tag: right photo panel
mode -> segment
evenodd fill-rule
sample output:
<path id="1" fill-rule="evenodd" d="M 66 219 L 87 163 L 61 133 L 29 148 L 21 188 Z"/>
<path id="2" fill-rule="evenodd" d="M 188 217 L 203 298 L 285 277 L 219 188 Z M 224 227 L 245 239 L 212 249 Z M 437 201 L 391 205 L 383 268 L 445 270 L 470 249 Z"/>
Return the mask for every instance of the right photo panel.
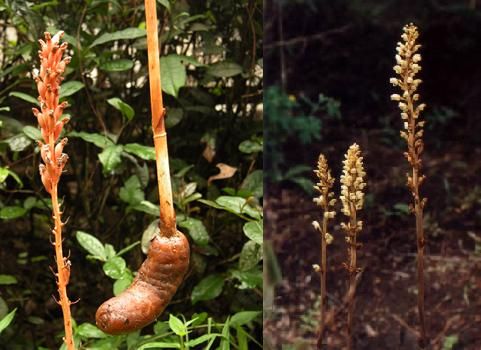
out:
<path id="1" fill-rule="evenodd" d="M 323 349 L 458 349 L 481 350 L 481 3 L 476 0 L 450 1 L 359 1 L 265 0 L 264 5 L 264 186 L 264 348 L 268 350 Z"/>

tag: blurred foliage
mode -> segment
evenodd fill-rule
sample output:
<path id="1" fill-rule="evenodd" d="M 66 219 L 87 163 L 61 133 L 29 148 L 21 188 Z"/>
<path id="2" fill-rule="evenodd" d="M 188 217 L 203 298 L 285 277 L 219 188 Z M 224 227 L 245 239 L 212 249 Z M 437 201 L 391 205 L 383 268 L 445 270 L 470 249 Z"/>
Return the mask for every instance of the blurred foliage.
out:
<path id="1" fill-rule="evenodd" d="M 297 184 L 310 194 L 313 184 L 305 174 L 312 170 L 311 166 L 298 164 L 289 168 L 288 163 L 289 149 L 301 147 L 309 147 L 312 143 L 321 139 L 322 119 L 317 118 L 315 113 L 320 113 L 327 118 L 340 118 L 340 103 L 320 93 L 316 102 L 303 95 L 298 97 L 288 94 L 279 87 L 274 85 L 267 88 L 264 95 L 265 107 L 265 120 L 266 152 L 269 156 L 265 158 L 266 179 L 272 183 L 277 183 L 289 181 Z M 296 160 L 300 160 L 297 153 Z"/>
<path id="2" fill-rule="evenodd" d="M 262 305 L 262 117 L 260 105 L 262 101 L 262 1 L 213 1 L 157 0 L 160 25 L 162 87 L 166 108 L 171 172 L 178 225 L 190 238 L 192 254 L 190 272 L 166 312 L 153 326 L 126 336 L 108 337 L 93 326 L 95 310 L 105 299 L 127 287 L 144 257 L 139 243 L 158 216 L 158 196 L 151 131 L 144 8 L 141 0 L 28 1 L 0 0 L 0 236 L 1 287 L 0 298 L 0 326 L 6 328 L 0 336 L 0 344 L 23 349 L 57 348 L 61 343 L 62 322 L 60 309 L 51 296 L 55 291 L 55 281 L 47 267 L 54 264 L 49 238 L 51 223 L 49 201 L 38 176 L 38 152 L 35 142 L 40 136 L 32 110 L 37 94 L 30 70 L 38 65 L 38 39 L 46 31 L 64 30 L 72 58 L 60 94 L 70 105 L 66 112 L 71 118 L 64 135 L 70 139 L 65 149 L 70 158 L 60 186 L 66 224 L 64 245 L 73 263 L 68 295 L 71 300 L 80 300 L 72 308 L 76 341 L 91 349 L 132 349 L 152 347 L 157 342 L 173 348 L 229 348 L 248 349 L 260 347 L 259 313 Z M 223 175 L 224 164 L 235 170 Z"/>

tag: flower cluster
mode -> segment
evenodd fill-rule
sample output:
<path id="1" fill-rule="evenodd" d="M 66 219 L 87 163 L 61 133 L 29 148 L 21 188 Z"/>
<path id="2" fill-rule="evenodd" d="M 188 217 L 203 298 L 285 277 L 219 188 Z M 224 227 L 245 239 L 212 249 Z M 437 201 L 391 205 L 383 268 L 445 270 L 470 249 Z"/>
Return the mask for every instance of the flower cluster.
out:
<path id="1" fill-rule="evenodd" d="M 398 76 L 390 79 L 391 84 L 400 88 L 403 95 L 395 94 L 391 95 L 391 100 L 397 101 L 401 112 L 401 117 L 404 123 L 401 135 L 408 143 L 408 151 L 405 156 L 412 165 L 417 167 L 421 166 L 419 158 L 423 150 L 423 141 L 422 141 L 424 122 L 419 120 L 420 113 L 425 109 L 426 105 L 423 103 L 418 103 L 420 97 L 416 92 L 422 80 L 416 78 L 417 73 L 421 70 L 420 62 L 422 57 L 418 52 L 421 46 L 415 42 L 419 35 L 416 27 L 412 23 L 407 25 L 403 29 L 402 42 L 398 42 L 396 50 L 396 64 L 393 69 Z"/>
<path id="2" fill-rule="evenodd" d="M 335 179 L 331 176 L 331 172 L 328 166 L 327 161 L 324 155 L 320 154 L 319 156 L 317 169 L 314 172 L 319 180 L 317 184 L 313 187 L 320 193 L 319 197 L 314 198 L 314 202 L 321 207 L 324 213 L 323 216 L 324 220 L 333 219 L 336 213 L 332 207 L 336 204 L 336 199 L 334 198 L 334 194 L 331 190 L 333 186 Z M 318 221 L 313 221 L 314 228 L 323 234 L 327 244 L 332 243 L 333 237 L 327 232 L 323 232 L 321 226 Z"/>
<path id="3" fill-rule="evenodd" d="M 364 193 L 363 191 L 366 185 L 363 178 L 364 178 L 366 174 L 363 167 L 363 157 L 361 157 L 360 149 L 358 145 L 354 143 L 350 146 L 343 162 L 343 173 L 340 178 L 341 186 L 341 193 L 340 197 L 342 204 L 342 211 L 344 215 L 352 218 L 355 214 L 356 211 L 362 209 L 364 200 Z M 357 227 L 350 227 L 350 223 L 341 225 L 344 229 L 350 232 L 353 230 L 360 231 L 362 227 L 362 221 L 357 221 Z"/>
<path id="4" fill-rule="evenodd" d="M 59 94 L 60 84 L 63 79 L 62 75 L 71 59 L 70 57 L 61 58 L 67 48 L 67 43 L 60 44 L 60 40 L 64 32 L 59 32 L 52 37 L 48 31 L 45 35 L 45 40 L 39 40 L 41 48 L 39 52 L 40 64 L 40 69 L 34 69 L 33 76 L 37 85 L 39 96 L 40 110 L 33 108 L 33 113 L 37 119 L 41 130 L 41 134 L 45 144 L 39 140 L 39 146 L 43 163 L 39 167 L 42 182 L 46 190 L 50 193 L 53 185 L 57 184 L 64 167 L 68 159 L 67 154 L 63 153 L 63 149 L 68 140 L 65 138 L 57 142 L 65 124 L 70 120 L 67 118 L 62 118 L 63 110 L 68 106 L 67 102 L 59 103 Z"/>

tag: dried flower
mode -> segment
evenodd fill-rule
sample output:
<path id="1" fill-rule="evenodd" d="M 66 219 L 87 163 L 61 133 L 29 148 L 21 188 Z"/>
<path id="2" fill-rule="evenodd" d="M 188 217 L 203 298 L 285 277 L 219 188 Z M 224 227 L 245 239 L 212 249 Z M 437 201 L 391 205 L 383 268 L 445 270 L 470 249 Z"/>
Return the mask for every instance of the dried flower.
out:
<path id="1" fill-rule="evenodd" d="M 314 202 L 322 208 L 323 212 L 323 217 L 326 221 L 327 226 L 327 219 L 334 219 L 336 212 L 332 208 L 336 202 L 334 195 L 331 191 L 335 180 L 332 176 L 325 157 L 322 153 L 321 155 L 320 153 L 318 161 L 317 168 L 314 172 L 318 178 L 318 183 L 313 187 L 320 193 L 319 197 L 314 198 Z M 326 232 L 324 232 L 323 228 L 316 222 L 318 224 L 313 226 L 321 233 L 328 244 L 332 243 L 332 237 Z M 330 236 L 329 240 L 327 235 Z"/>

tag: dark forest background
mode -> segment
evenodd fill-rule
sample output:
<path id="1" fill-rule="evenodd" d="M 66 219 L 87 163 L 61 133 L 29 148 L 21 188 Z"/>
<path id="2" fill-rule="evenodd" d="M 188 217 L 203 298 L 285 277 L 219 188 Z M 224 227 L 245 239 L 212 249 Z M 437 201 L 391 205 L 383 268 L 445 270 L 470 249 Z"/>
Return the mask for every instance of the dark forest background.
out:
<path id="1" fill-rule="evenodd" d="M 359 238 L 363 245 L 359 253 L 359 265 L 364 268 L 358 289 L 355 339 L 358 349 L 413 349 L 417 324 L 415 305 L 415 244 L 414 221 L 408 210 L 411 197 L 405 185 L 408 166 L 403 156 L 405 144 L 398 134 L 402 125 L 398 108 L 388 97 L 396 91 L 388 82 L 393 73 L 395 48 L 405 24 L 412 22 L 419 27 L 422 61 L 420 96 L 428 107 L 422 116 L 426 120 L 424 166 L 427 179 L 421 191 L 428 199 L 425 222 L 427 237 L 427 293 L 428 327 L 433 349 L 478 349 L 481 343 L 475 324 L 479 319 L 481 300 L 476 290 L 481 284 L 480 250 L 481 246 L 481 182 L 479 157 L 481 153 L 481 68 L 481 4 L 477 1 L 274 1 L 265 1 L 265 91 L 264 95 L 266 150 L 264 155 L 266 171 L 266 237 L 273 249 L 267 281 L 272 289 L 272 306 L 264 326 L 267 347 L 312 348 L 319 316 L 316 307 L 320 279 L 311 267 L 319 261 L 319 237 L 310 224 L 322 215 L 312 202 L 314 176 L 312 172 L 320 152 L 327 156 L 335 177 L 340 177 L 343 155 L 351 143 L 356 142 L 361 146 L 367 171 L 367 189 L 364 209 L 361 214 L 365 227 Z M 336 312 L 335 321 L 328 327 L 327 342 L 334 349 L 345 345 L 345 317 L 342 298 L 346 290 L 347 273 L 340 266 L 346 258 L 344 238 L 339 226 L 334 226 L 334 244 L 328 248 L 328 279 L 329 307 Z M 343 218 L 339 210 L 336 222 Z M 339 182 L 334 189 L 339 193 Z"/>

